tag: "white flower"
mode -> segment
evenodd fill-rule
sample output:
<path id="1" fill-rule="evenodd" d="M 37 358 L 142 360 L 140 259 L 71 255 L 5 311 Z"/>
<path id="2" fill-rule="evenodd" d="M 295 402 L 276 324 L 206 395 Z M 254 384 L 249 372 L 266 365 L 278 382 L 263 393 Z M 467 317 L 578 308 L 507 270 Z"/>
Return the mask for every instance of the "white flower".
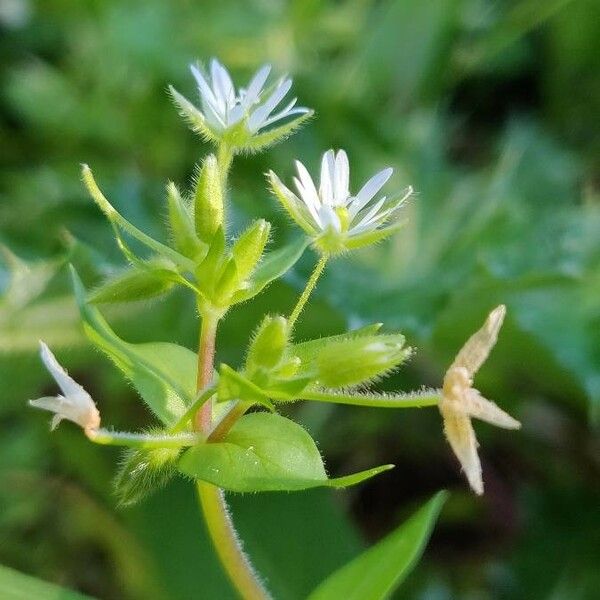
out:
<path id="1" fill-rule="evenodd" d="M 295 193 L 285 186 L 274 173 L 270 171 L 269 176 L 273 190 L 280 201 L 293 218 L 306 232 L 309 236 L 321 241 L 321 249 L 333 252 L 360 247 L 386 237 L 398 229 L 397 223 L 386 226 L 406 199 L 413 193 L 412 187 L 408 187 L 402 194 L 393 198 L 382 197 L 375 200 L 376 196 L 394 172 L 392 168 L 383 169 L 370 178 L 354 196 L 351 192 L 349 185 L 349 164 L 346 152 L 340 149 L 336 154 L 332 149 L 323 154 L 321 164 L 320 183 L 318 189 L 307 169 L 300 161 L 296 161 L 298 177 L 294 177 Z"/>
<path id="2" fill-rule="evenodd" d="M 441 400 L 438 406 L 443 418 L 445 434 L 466 475 L 470 485 L 477 494 L 483 494 L 482 470 L 477 451 L 478 445 L 470 419 L 474 417 L 500 427 L 508 429 L 520 429 L 520 423 L 503 411 L 494 403 L 482 397 L 478 390 L 473 388 L 473 377 L 488 356 L 495 343 L 506 312 L 505 305 L 500 305 L 491 312 L 482 328 L 469 338 L 460 351 L 445 375 Z"/>
<path id="3" fill-rule="evenodd" d="M 191 70 L 197 82 L 203 113 L 209 127 L 215 132 L 219 134 L 233 127 L 245 119 L 247 130 L 253 134 L 293 115 L 300 115 L 310 112 L 308 108 L 296 106 L 297 98 L 292 99 L 283 109 L 273 115 L 274 111 L 288 93 L 292 85 L 292 79 L 284 77 L 268 90 L 265 90 L 265 85 L 271 70 L 271 65 L 264 65 L 252 77 L 247 87 L 236 90 L 227 69 L 217 60 L 213 58 L 210 63 L 210 73 L 205 73 L 195 65 L 191 65 Z"/>
<path id="4" fill-rule="evenodd" d="M 46 367 L 59 386 L 63 395 L 52 397 L 44 397 L 34 400 L 30 400 L 30 405 L 56 413 L 51 422 L 51 428 L 55 429 L 62 419 L 66 419 L 74 422 L 84 429 L 86 435 L 91 436 L 100 426 L 100 415 L 94 402 L 89 394 L 78 383 L 73 380 L 58 362 L 53 354 L 45 343 L 40 340 L 40 356 Z"/>

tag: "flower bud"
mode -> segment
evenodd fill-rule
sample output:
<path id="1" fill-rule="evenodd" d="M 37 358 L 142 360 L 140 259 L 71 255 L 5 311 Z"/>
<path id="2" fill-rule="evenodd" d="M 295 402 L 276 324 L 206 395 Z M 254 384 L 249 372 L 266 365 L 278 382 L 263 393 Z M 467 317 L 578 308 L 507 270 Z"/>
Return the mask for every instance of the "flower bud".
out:
<path id="1" fill-rule="evenodd" d="M 411 348 L 404 348 L 404 336 L 398 335 L 365 336 L 331 343 L 323 348 L 316 358 L 315 363 L 318 379 L 321 384 L 328 387 L 343 387 L 365 383 L 390 371 L 410 356 Z"/>
<path id="2" fill-rule="evenodd" d="M 194 225 L 188 208 L 184 202 L 178 189 L 172 181 L 167 186 L 167 196 L 169 224 L 173 241 L 177 250 L 187 257 L 194 259 L 202 251 L 203 247 L 195 232 Z"/>
<path id="3" fill-rule="evenodd" d="M 196 231 L 200 239 L 206 243 L 210 243 L 215 233 L 223 224 L 223 196 L 219 169 L 216 157 L 210 154 L 205 160 L 198 176 L 195 192 L 194 205 L 194 218 Z"/>
<path id="4" fill-rule="evenodd" d="M 259 219 L 249 226 L 246 230 L 233 245 L 232 252 L 240 282 L 245 281 L 252 274 L 262 255 L 265 247 L 268 241 L 271 224 L 263 219 Z"/>
<path id="5" fill-rule="evenodd" d="M 280 316 L 271 317 L 267 315 L 257 330 L 249 347 L 246 363 L 247 368 L 253 370 L 257 368 L 261 368 L 271 369 L 277 366 L 283 357 L 288 341 L 288 331 L 287 320 Z"/>

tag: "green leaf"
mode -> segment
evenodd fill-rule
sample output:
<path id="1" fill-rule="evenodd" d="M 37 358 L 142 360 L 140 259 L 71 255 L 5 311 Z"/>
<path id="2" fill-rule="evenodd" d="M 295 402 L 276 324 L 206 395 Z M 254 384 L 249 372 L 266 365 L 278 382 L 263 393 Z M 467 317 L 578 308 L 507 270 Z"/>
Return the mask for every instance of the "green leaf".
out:
<path id="1" fill-rule="evenodd" d="M 388 536 L 331 575 L 309 596 L 309 600 L 382 600 L 389 597 L 414 567 L 423 552 L 436 519 L 446 499 L 446 492 L 439 492 L 432 499 Z"/>
<path id="2" fill-rule="evenodd" d="M 322 459 L 313 439 L 301 426 L 290 420 L 274 413 L 252 413 L 244 416 L 237 422 L 222 442 L 201 444 L 186 451 L 179 460 L 179 469 L 185 474 L 214 484 L 224 489 L 239 492 L 302 490 L 322 486 L 338 488 L 353 485 L 389 469 L 393 465 L 385 465 L 344 477 L 332 479 L 327 477 Z"/>
<path id="3" fill-rule="evenodd" d="M 56 585 L 19 572 L 0 564 L 0 597 L 5 600 L 81 600 L 92 598 Z"/>
<path id="4" fill-rule="evenodd" d="M 277 250 L 267 253 L 262 261 L 254 271 L 247 289 L 241 291 L 233 295 L 233 303 L 243 302 L 253 297 L 259 293 L 270 283 L 284 274 L 297 262 L 304 252 L 310 241 L 306 238 L 302 237 Z"/>
<path id="5" fill-rule="evenodd" d="M 153 298 L 168 292 L 174 287 L 177 276 L 173 271 L 163 268 L 150 268 L 142 270 L 134 267 L 110 278 L 89 294 L 89 302 L 97 303 L 125 302 Z"/>
<path id="6" fill-rule="evenodd" d="M 111 222 L 161 256 L 167 258 L 189 270 L 193 270 L 194 263 L 184 256 L 174 250 L 152 238 L 137 228 L 120 214 L 110 203 L 99 188 L 88 165 L 82 165 L 82 176 L 89 193 L 100 209 Z"/>
<path id="7" fill-rule="evenodd" d="M 175 424 L 193 402 L 195 397 L 195 382 L 197 369 L 196 356 L 192 351 L 174 344 L 161 342 L 136 344 L 127 343 L 116 335 L 97 309 L 85 303 L 85 290 L 75 270 L 72 268 L 73 285 L 85 332 L 89 340 L 99 349 L 106 354 L 117 367 L 132 383 L 147 405 L 163 424 L 170 426 Z"/>

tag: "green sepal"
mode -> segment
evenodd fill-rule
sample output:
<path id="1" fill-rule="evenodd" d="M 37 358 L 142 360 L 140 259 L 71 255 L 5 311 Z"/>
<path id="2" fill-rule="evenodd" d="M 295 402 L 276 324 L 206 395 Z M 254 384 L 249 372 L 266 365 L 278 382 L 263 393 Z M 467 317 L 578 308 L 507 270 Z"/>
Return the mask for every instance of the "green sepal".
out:
<path id="1" fill-rule="evenodd" d="M 242 283 L 251 275 L 261 258 L 269 238 L 271 224 L 262 218 L 252 223 L 242 234 L 233 245 L 232 250 L 232 255 L 237 267 L 237 271 L 239 278 Z"/>
<path id="2" fill-rule="evenodd" d="M 241 147 L 242 150 L 253 153 L 261 151 L 275 144 L 282 142 L 290 136 L 315 115 L 312 110 L 280 126 L 268 130 L 262 133 L 255 134 L 249 137 Z"/>
<path id="3" fill-rule="evenodd" d="M 390 597 L 414 567 L 422 554 L 428 541 L 435 522 L 447 497 L 446 492 L 439 492 L 408 519 L 382 540 L 333 573 L 309 595 L 308 600 L 382 600 Z"/>
<path id="4" fill-rule="evenodd" d="M 211 154 L 205 158 L 198 174 L 194 194 L 194 217 L 195 229 L 200 240 L 206 243 L 211 243 L 217 230 L 225 228 L 223 221 L 224 215 L 223 192 L 221 182 L 221 176 L 216 157 Z"/>
<path id="5" fill-rule="evenodd" d="M 89 294 L 88 301 L 92 303 L 104 303 L 137 301 L 156 297 L 164 294 L 171 290 L 179 279 L 178 274 L 171 270 L 159 267 L 153 268 L 149 267 L 143 270 L 136 267 L 130 268 L 119 274 L 109 278 Z"/>
<path id="6" fill-rule="evenodd" d="M 329 343 L 319 352 L 314 361 L 314 366 L 319 382 L 326 387 L 343 387 L 363 384 L 387 373 L 403 362 L 411 355 L 412 348 L 404 348 L 404 335 L 389 335 L 362 336 L 352 339 Z"/>
<path id="7" fill-rule="evenodd" d="M 213 297 L 213 301 L 216 306 L 226 308 L 230 304 L 230 300 L 233 294 L 240 286 L 240 279 L 235 261 L 232 256 L 223 266 L 216 283 Z"/>
<path id="8" fill-rule="evenodd" d="M 361 235 L 348 237 L 344 244 L 345 248 L 349 250 L 353 250 L 362 248 L 366 246 L 380 242 L 386 239 L 401 229 L 407 222 L 407 220 L 403 220 L 397 222 L 392 225 L 366 233 Z"/>
<path id="9" fill-rule="evenodd" d="M 196 233 L 193 220 L 190 211 L 182 197 L 177 187 L 173 182 L 169 182 L 167 186 L 167 196 L 169 223 L 172 239 L 177 250 L 182 254 L 197 262 L 199 257 L 206 252 L 206 245 L 201 242 Z"/>
<path id="10" fill-rule="evenodd" d="M 219 371 L 219 381 L 217 387 L 217 398 L 219 402 L 225 402 L 233 400 L 240 400 L 260 404 L 264 406 L 270 410 L 274 410 L 274 406 L 266 392 L 254 383 L 227 365 L 221 363 Z"/>
<path id="11" fill-rule="evenodd" d="M 315 359 L 321 350 L 331 343 L 336 343 L 376 334 L 382 327 L 383 323 L 374 323 L 342 334 L 315 339 L 302 342 L 293 345 L 292 349 L 292 353 L 300 359 L 302 363 L 308 365 Z"/>
<path id="12" fill-rule="evenodd" d="M 276 316 L 266 316 L 254 334 L 251 342 L 249 346 L 246 361 L 246 368 L 251 371 L 260 367 L 268 369 L 274 368 L 279 364 L 282 359 L 288 343 L 289 335 L 287 320 L 283 317 L 278 315 Z"/>
<path id="13" fill-rule="evenodd" d="M 224 261 L 225 243 L 225 239 L 223 229 L 219 228 L 215 233 L 209 245 L 208 251 L 204 259 L 197 268 L 195 272 L 198 282 L 198 286 L 210 296 L 213 292 L 216 284 L 217 274 L 220 270 Z"/>
<path id="14" fill-rule="evenodd" d="M 238 303 L 246 301 L 257 295 L 270 283 L 285 274 L 300 258 L 309 244 L 310 240 L 303 238 L 299 238 L 280 249 L 266 253 L 252 275 L 246 287 L 242 290 L 235 293 L 232 298 L 232 303 Z"/>
<path id="15" fill-rule="evenodd" d="M 192 270 L 194 265 L 192 261 L 178 252 L 145 234 L 123 217 L 110 203 L 99 188 L 88 165 L 83 164 L 82 167 L 82 178 L 90 194 L 95 202 L 111 223 L 118 227 L 143 244 L 155 252 L 160 256 L 168 259 L 187 270 Z"/>
<path id="16" fill-rule="evenodd" d="M 180 116 L 184 118 L 192 130 L 196 133 L 204 140 L 209 142 L 218 143 L 219 139 L 210 128 L 207 124 L 204 116 L 201 111 L 175 89 L 173 86 L 169 85 L 169 90 L 171 97 L 179 112 Z"/>
<path id="17" fill-rule="evenodd" d="M 268 386 L 264 391 L 270 395 L 273 398 L 280 401 L 293 401 L 303 397 L 303 393 L 310 384 L 314 382 L 314 377 L 309 375 L 310 376 L 303 376 L 291 377 L 283 379 L 274 379 L 270 381 Z"/>
<path id="18" fill-rule="evenodd" d="M 85 302 L 86 292 L 75 270 L 71 266 L 71 271 L 75 296 L 83 323 L 84 331 L 89 340 L 111 360 L 115 365 L 132 383 L 150 410 L 168 427 L 173 426 L 185 414 L 187 407 L 194 402 L 196 395 L 197 356 L 191 351 L 175 344 L 158 342 L 154 343 L 131 344 L 118 337 L 95 307 L 91 306 Z"/>
<path id="19" fill-rule="evenodd" d="M 330 479 L 327 475 L 321 456 L 314 441 L 307 431 L 295 422 L 274 413 L 249 413 L 240 418 L 221 442 L 198 445 L 183 452 L 178 465 L 181 472 L 189 476 L 206 481 L 223 489 L 236 492 L 291 491 L 322 487 L 342 488 L 359 483 L 393 467 L 393 465 L 385 465 L 343 477 Z"/>
<path id="20" fill-rule="evenodd" d="M 277 175 L 272 171 L 268 171 L 267 177 L 272 191 L 283 207 L 289 215 L 303 230 L 311 239 L 318 234 L 307 215 L 301 207 L 301 204 L 289 198 L 285 187 Z"/>
<path id="21" fill-rule="evenodd" d="M 180 449 L 166 448 L 159 448 L 148 450 L 127 450 L 123 453 L 119 468 L 113 481 L 114 492 L 121 506 L 130 506 L 137 503 L 153 492 L 165 486 L 177 473 L 177 460 L 180 453 Z"/>

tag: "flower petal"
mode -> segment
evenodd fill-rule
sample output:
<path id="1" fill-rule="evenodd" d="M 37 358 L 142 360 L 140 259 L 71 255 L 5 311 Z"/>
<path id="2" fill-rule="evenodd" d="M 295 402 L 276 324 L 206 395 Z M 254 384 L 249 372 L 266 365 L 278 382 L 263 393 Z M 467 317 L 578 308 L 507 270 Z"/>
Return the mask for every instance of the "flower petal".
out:
<path id="1" fill-rule="evenodd" d="M 519 429 L 521 426 L 520 422 L 501 409 L 493 402 L 483 397 L 478 390 L 471 388 L 465 392 L 463 401 L 466 412 L 472 417 L 474 417 L 499 427 L 507 429 Z"/>
<path id="2" fill-rule="evenodd" d="M 349 163 L 347 155 L 344 150 L 339 150 L 337 154 L 335 162 L 334 191 L 334 200 L 335 206 L 345 206 L 347 200 L 349 196 Z"/>
<path id="3" fill-rule="evenodd" d="M 502 325 L 507 308 L 503 305 L 498 305 L 489 315 L 481 329 L 470 337 L 459 352 L 449 370 L 453 368 L 465 368 L 471 378 L 473 377 L 485 360 L 496 343 L 499 331 Z"/>
<path id="4" fill-rule="evenodd" d="M 393 173 L 393 168 L 386 168 L 376 174 L 366 182 L 358 193 L 352 200 L 349 207 L 351 217 L 354 218 L 363 207 L 374 197 L 390 178 Z"/>
<path id="5" fill-rule="evenodd" d="M 247 109 L 255 103 L 262 91 L 271 70 L 271 64 L 265 64 L 260 68 L 252 78 L 241 101 L 242 106 Z"/>
<path id="6" fill-rule="evenodd" d="M 332 206 L 333 204 L 333 183 L 335 175 L 335 154 L 333 149 L 330 149 L 323 154 L 321 161 L 320 181 L 319 194 L 322 203 Z"/>
<path id="7" fill-rule="evenodd" d="M 292 85 L 292 80 L 288 78 L 281 81 L 269 98 L 252 113 L 248 121 L 248 128 L 254 132 L 258 131 L 275 108 L 281 101 L 289 91 Z"/>
<path id="8" fill-rule="evenodd" d="M 469 417 L 455 410 L 452 404 L 445 402 L 443 398 L 439 406 L 441 412 L 443 417 L 445 435 L 454 453 L 458 459 L 468 480 L 471 487 L 476 494 L 481 495 L 483 491 L 482 471 L 480 462 L 477 451 L 478 445 L 476 437 L 470 421 Z"/>

